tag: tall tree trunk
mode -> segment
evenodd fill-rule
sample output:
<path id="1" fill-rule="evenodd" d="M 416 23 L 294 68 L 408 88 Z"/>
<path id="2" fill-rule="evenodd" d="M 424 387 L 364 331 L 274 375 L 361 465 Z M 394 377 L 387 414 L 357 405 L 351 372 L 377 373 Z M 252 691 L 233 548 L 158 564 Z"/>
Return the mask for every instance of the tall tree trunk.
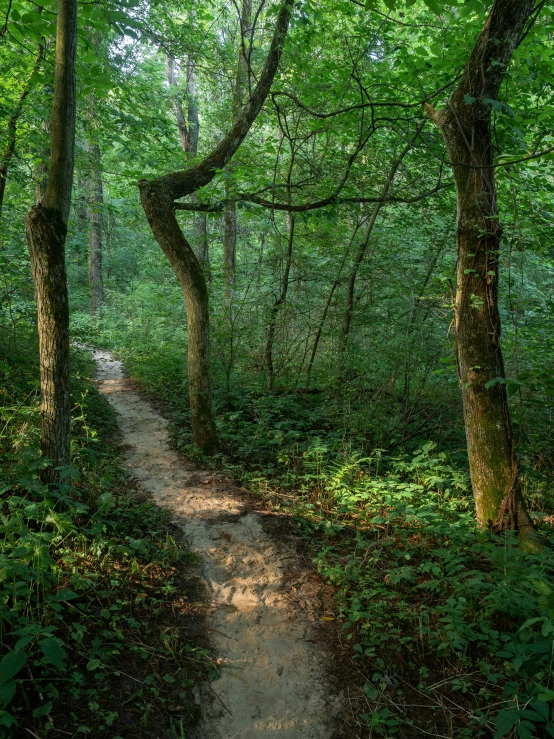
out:
<path id="1" fill-rule="evenodd" d="M 375 205 L 369 218 L 364 236 L 352 263 L 345 298 L 345 305 L 339 341 L 338 356 L 338 370 L 337 375 L 339 388 L 342 383 L 344 367 L 344 357 L 351 327 L 351 322 L 354 305 L 354 295 L 355 285 L 359 269 L 364 258 L 377 218 L 394 181 L 399 165 L 413 146 L 425 123 L 420 123 L 415 132 L 399 155 L 395 157 L 379 196 L 379 200 Z"/>
<path id="2" fill-rule="evenodd" d="M 457 242 L 458 264 L 455 315 L 457 362 L 462 395 L 471 476 L 478 522 L 495 530 L 515 529 L 524 534 L 532 532 L 533 528 L 522 499 L 517 458 L 507 399 L 504 364 L 500 341 L 500 318 L 498 306 L 499 253 L 501 230 L 499 222 L 494 172 L 491 130 L 491 101 L 497 100 L 503 78 L 534 7 L 534 0 L 496 0 L 466 66 L 460 83 L 445 108 L 436 112 L 427 104 L 426 110 L 442 133 L 453 169 L 457 196 Z"/>
<path id="3" fill-rule="evenodd" d="M 7 143 L 2 157 L 0 161 L 0 219 L 1 219 L 9 166 L 15 151 L 17 132 L 17 124 L 23 110 L 24 103 L 32 88 L 32 79 L 39 67 L 44 54 L 44 47 L 39 45 L 37 55 L 29 77 L 22 91 L 9 119 L 7 129 Z"/>
<path id="4" fill-rule="evenodd" d="M 410 399 L 411 351 L 410 339 L 412 335 L 419 317 L 420 313 L 421 302 L 434 271 L 440 255 L 444 247 L 441 243 L 431 259 L 426 275 L 419 291 L 413 300 L 412 307 L 409 316 L 405 336 L 405 346 L 407 354 L 404 369 L 404 386 L 403 390 L 402 401 L 406 411 L 407 411 Z M 422 320 L 425 320 L 427 313 Z"/>
<path id="5" fill-rule="evenodd" d="M 60 479 L 56 467 L 69 464 L 70 458 L 69 326 L 69 316 L 65 260 L 65 242 L 70 206 L 73 177 L 76 104 L 76 78 L 77 0 L 58 0 L 53 108 L 52 113 L 52 138 L 51 157 L 46 191 L 43 201 L 31 208 L 26 221 L 27 238 L 37 301 L 41 387 L 41 448 L 43 456 L 52 461 L 52 467 L 45 471 L 46 480 Z"/>
<path id="6" fill-rule="evenodd" d="M 229 319 L 231 321 L 232 297 L 235 282 L 236 260 L 237 221 L 236 203 L 234 199 L 233 172 L 233 162 L 231 162 L 227 169 L 228 176 L 225 183 L 224 238 L 223 236 L 225 283 L 224 302 Z M 233 120 L 237 119 L 241 112 L 245 101 L 245 94 L 248 80 L 249 60 L 249 44 L 248 40 L 250 29 L 252 5 L 252 0 L 242 0 L 242 5 L 240 17 L 240 42 L 233 100 Z"/>
<path id="7" fill-rule="evenodd" d="M 196 157 L 199 139 L 199 117 L 196 96 L 195 71 L 194 63 L 190 57 L 187 63 L 186 81 L 187 87 L 187 118 L 185 119 L 183 106 L 177 90 L 178 84 L 175 69 L 175 60 L 169 54 L 166 58 L 166 68 L 169 87 L 174 89 L 173 100 L 173 105 L 176 117 L 180 143 L 186 159 Z M 209 256 L 207 230 L 207 218 L 205 213 L 198 213 L 194 215 L 193 224 L 194 250 L 202 268 L 208 271 L 209 267 Z M 191 197 L 191 202 L 197 202 L 194 193 Z"/>
<path id="8" fill-rule="evenodd" d="M 278 66 L 287 33 L 293 0 L 285 0 L 278 15 L 270 49 L 257 84 L 242 112 L 220 144 L 199 163 L 182 171 L 171 173 L 150 181 L 140 179 L 139 184 L 142 205 L 154 235 L 168 259 L 180 283 L 186 304 L 188 331 L 188 366 L 192 429 L 194 444 L 208 451 L 214 451 L 217 447 L 217 437 L 210 390 L 208 292 L 205 277 L 195 254 L 180 228 L 174 212 L 179 208 L 178 198 L 189 196 L 213 180 L 219 170 L 224 169 L 243 141 L 262 107 L 268 94 Z"/>
<path id="9" fill-rule="evenodd" d="M 287 249 L 285 257 L 285 261 L 280 293 L 273 304 L 268 325 L 265 353 L 265 360 L 267 375 L 267 387 L 269 392 L 273 392 L 275 375 L 273 360 L 273 348 L 278 315 L 286 300 L 289 283 L 289 278 L 292 261 L 295 224 L 295 216 L 288 212 L 286 213 L 287 229 Z"/>
<path id="10" fill-rule="evenodd" d="M 87 184 L 87 212 L 89 224 L 89 256 L 88 265 L 89 269 L 90 303 L 91 314 L 93 318 L 104 301 L 104 294 L 102 264 L 103 258 L 102 242 L 103 224 L 103 191 L 101 153 L 99 145 L 95 143 L 89 146 L 89 174 Z"/>
<path id="11" fill-rule="evenodd" d="M 358 221 L 347 246 L 336 277 L 331 287 L 320 322 L 317 329 L 312 348 L 306 372 L 306 377 L 305 390 L 308 392 L 311 380 L 311 374 L 317 351 L 329 309 L 331 305 L 332 299 L 336 289 L 340 283 L 340 278 L 354 239 L 363 221 Z"/>

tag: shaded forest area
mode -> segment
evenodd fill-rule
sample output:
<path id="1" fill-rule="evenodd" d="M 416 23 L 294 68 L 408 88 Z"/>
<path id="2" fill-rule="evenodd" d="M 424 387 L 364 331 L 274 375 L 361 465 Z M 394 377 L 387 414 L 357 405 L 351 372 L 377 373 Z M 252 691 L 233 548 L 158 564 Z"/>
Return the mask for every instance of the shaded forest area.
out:
<path id="1" fill-rule="evenodd" d="M 90 380 L 95 370 L 85 347 L 108 349 L 122 359 L 130 377 L 169 417 L 174 446 L 201 465 L 224 472 L 294 524 L 322 578 L 335 588 L 335 607 L 325 618 L 335 624 L 348 700 L 350 737 L 554 737 L 554 578 L 552 553 L 554 512 L 554 341 L 553 3 L 546 0 L 149 0 L 0 0 L 0 435 L 2 512 L 0 550 L 0 736 L 161 737 L 187 737 L 199 714 L 194 686 L 217 675 L 216 659 L 198 625 L 205 608 L 201 592 L 182 574 L 195 558 L 172 530 L 170 518 L 142 496 L 122 470 L 116 418 Z"/>

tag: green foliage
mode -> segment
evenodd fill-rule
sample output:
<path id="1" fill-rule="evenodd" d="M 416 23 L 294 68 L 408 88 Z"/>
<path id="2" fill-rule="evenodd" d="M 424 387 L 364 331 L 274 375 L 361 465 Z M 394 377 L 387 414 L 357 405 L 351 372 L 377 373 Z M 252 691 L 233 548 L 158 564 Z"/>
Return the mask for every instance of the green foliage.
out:
<path id="1" fill-rule="evenodd" d="M 543 730 L 554 735 L 554 720 L 549 703 L 554 682 L 552 659 L 554 644 L 554 560 L 551 547 L 538 554 L 524 553 L 513 534 L 499 539 L 475 527 L 468 477 L 430 442 L 412 454 L 389 458 L 379 450 L 369 457 L 350 456 L 332 461 L 329 448 L 317 442 L 304 456 L 302 469 L 296 477 L 295 497 L 282 493 L 269 472 L 257 485 L 276 507 L 292 508 L 303 531 L 319 549 L 315 560 L 322 575 L 337 588 L 337 604 L 343 631 L 367 680 L 365 693 L 367 707 L 360 707 L 361 717 L 377 735 L 405 734 L 413 724 L 428 731 L 458 725 L 456 736 L 504 736 L 533 737 Z M 427 707 L 427 718 L 412 709 Z M 442 718 L 432 715 L 440 706 Z"/>
<path id="2" fill-rule="evenodd" d="M 74 355 L 73 465 L 65 470 L 63 483 L 45 486 L 38 475 L 46 463 L 36 452 L 36 365 L 34 344 L 19 343 L 19 353 L 2 357 L 2 447 L 0 551 L 0 624 L 2 648 L 0 663 L 0 735 L 18 737 L 25 728 L 40 732 L 55 728 L 102 737 L 109 731 L 115 736 L 134 726 L 143 736 L 156 735 L 161 724 L 181 719 L 185 726 L 194 721 L 197 711 L 191 692 L 197 678 L 211 668 L 206 652 L 185 637 L 201 610 L 195 603 L 203 596 L 194 581 L 181 580 L 183 569 L 195 559 L 171 534 L 168 516 L 129 490 L 112 441 L 116 426 L 111 410 L 79 374 L 92 368 L 81 352 Z"/>
<path id="3" fill-rule="evenodd" d="M 337 606 L 341 629 L 366 680 L 365 697 L 357 706 L 362 721 L 374 735 L 405 735 L 414 724 L 429 731 L 455 724 L 459 736 L 534 736 L 542 730 L 553 733 L 554 722 L 549 703 L 553 685 L 554 561 L 549 547 L 537 555 L 522 551 L 515 536 L 496 537 L 475 529 L 473 504 L 467 470 L 460 455 L 438 452 L 435 441 L 396 456 L 370 446 L 363 435 L 345 434 L 333 414 L 336 408 L 333 398 L 287 393 L 269 396 L 258 390 L 227 395 L 220 386 L 218 422 L 226 454 L 201 464 L 218 464 L 261 495 L 276 510 L 292 513 L 311 544 L 319 572 L 337 588 Z M 162 354 L 139 344 L 126 344 L 125 334 L 120 345 L 127 365 L 146 390 L 163 403 L 172 418 L 176 443 L 190 454 L 183 366 L 167 343 Z"/>

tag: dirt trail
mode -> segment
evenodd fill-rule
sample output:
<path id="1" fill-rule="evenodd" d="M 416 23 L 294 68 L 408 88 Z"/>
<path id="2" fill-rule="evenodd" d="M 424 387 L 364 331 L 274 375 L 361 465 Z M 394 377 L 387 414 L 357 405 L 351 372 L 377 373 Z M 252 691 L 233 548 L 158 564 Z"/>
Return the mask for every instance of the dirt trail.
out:
<path id="1" fill-rule="evenodd" d="M 208 624 L 213 649 L 222 666 L 221 677 L 212 683 L 202 697 L 204 718 L 195 735 L 200 739 L 332 739 L 334 718 L 340 709 L 341 698 L 331 695 L 325 667 L 330 658 L 309 621 L 288 606 L 283 580 L 284 571 L 296 556 L 292 549 L 264 532 L 260 515 L 248 510 L 243 499 L 217 487 L 211 473 L 187 467 L 186 461 L 169 447 L 166 422 L 145 399 L 134 392 L 124 377 L 123 366 L 108 353 L 96 351 L 98 387 L 118 413 L 126 450 L 124 461 L 133 475 L 158 504 L 171 510 L 192 547 L 202 558 L 202 574 L 212 594 L 213 606 Z"/>

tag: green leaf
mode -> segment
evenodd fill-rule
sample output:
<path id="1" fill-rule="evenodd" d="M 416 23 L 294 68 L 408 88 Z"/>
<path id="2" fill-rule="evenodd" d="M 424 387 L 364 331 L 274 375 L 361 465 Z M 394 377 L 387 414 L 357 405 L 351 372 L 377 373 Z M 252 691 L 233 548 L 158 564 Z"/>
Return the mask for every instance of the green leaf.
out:
<path id="1" fill-rule="evenodd" d="M 16 686 L 16 682 L 12 679 L 0 686 L 0 707 L 3 709 L 7 708 L 12 699 L 15 692 Z"/>
<path id="2" fill-rule="evenodd" d="M 508 734 L 520 719 L 520 715 L 518 711 L 510 709 L 506 710 L 500 711 L 494 719 L 494 724 L 496 729 L 494 739 L 500 739 Z"/>
<path id="3" fill-rule="evenodd" d="M 506 382 L 505 378 L 501 377 L 495 377 L 487 382 L 484 386 L 487 390 L 488 389 L 498 384 L 505 384 Z"/>
<path id="4" fill-rule="evenodd" d="M 0 685 L 3 685 L 14 677 L 22 669 L 25 664 L 26 660 L 25 652 L 19 650 L 17 651 L 10 651 L 4 656 L 0 662 Z"/>
<path id="5" fill-rule="evenodd" d="M 371 683 L 367 683 L 364 687 L 364 691 L 367 697 L 371 700 L 375 700 L 379 697 L 379 692 Z"/>
<path id="6" fill-rule="evenodd" d="M 68 588 L 63 588 L 62 590 L 58 591 L 54 597 L 54 600 L 58 602 L 63 601 L 69 601 L 79 597 L 79 596 Z"/>
<path id="7" fill-rule="evenodd" d="M 101 662 L 99 659 L 92 659 L 94 660 L 90 660 L 87 664 L 87 670 L 92 671 L 96 669 L 100 666 Z"/>
<path id="8" fill-rule="evenodd" d="M 45 704 L 37 708 L 33 711 L 33 717 L 40 717 L 46 715 L 51 712 L 52 706 L 52 702 L 48 702 Z"/>
<path id="9" fill-rule="evenodd" d="M 65 651 L 60 644 L 59 640 L 53 637 L 49 637 L 44 639 L 40 642 L 40 646 L 46 661 L 61 670 L 65 670 L 66 668 L 64 662 L 67 656 Z"/>
<path id="10" fill-rule="evenodd" d="M 478 99 L 470 95 L 466 94 L 465 96 L 464 94 L 464 100 L 466 103 L 466 104 L 470 105 L 473 103 Z"/>
<path id="11" fill-rule="evenodd" d="M 425 4 L 428 6 L 431 11 L 437 15 L 441 15 L 441 9 L 437 1 L 438 0 L 424 0 Z"/>
<path id="12" fill-rule="evenodd" d="M 554 691 L 547 687 L 541 685 L 535 682 L 536 687 L 541 691 L 538 696 L 538 701 L 545 702 L 549 702 L 554 701 Z"/>

